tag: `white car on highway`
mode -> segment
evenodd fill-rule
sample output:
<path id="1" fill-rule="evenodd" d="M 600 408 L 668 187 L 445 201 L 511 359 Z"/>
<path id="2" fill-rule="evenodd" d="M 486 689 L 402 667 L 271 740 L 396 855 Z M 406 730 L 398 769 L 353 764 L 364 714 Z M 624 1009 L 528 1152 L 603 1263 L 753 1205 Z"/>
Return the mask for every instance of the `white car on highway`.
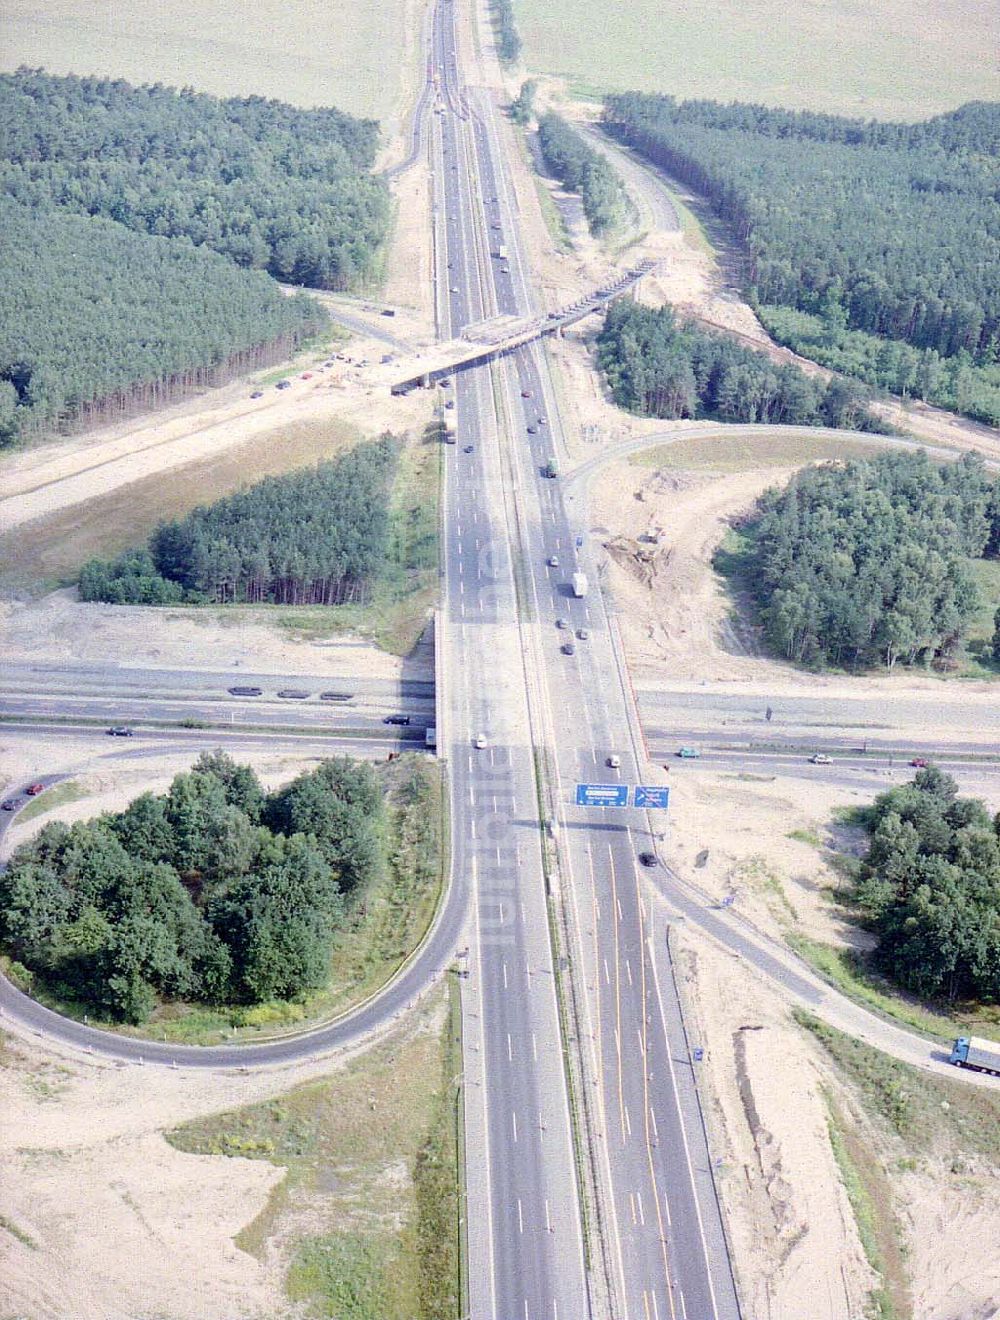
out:
<path id="1" fill-rule="evenodd" d="M 488 748 L 488 739 L 484 733 L 480 733 L 476 735 L 475 744 L 476 749 L 482 750 Z"/>

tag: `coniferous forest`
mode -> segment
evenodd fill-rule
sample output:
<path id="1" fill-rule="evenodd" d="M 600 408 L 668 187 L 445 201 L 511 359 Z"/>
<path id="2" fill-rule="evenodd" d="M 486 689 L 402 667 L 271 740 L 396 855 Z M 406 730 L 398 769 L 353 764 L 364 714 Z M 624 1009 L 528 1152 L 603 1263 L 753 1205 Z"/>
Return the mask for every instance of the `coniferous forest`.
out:
<path id="1" fill-rule="evenodd" d="M 857 120 L 736 103 L 730 105 L 632 93 L 607 97 L 603 118 L 608 130 L 705 196 L 747 250 L 747 292 L 777 337 L 830 366 L 862 375 L 873 384 L 939 401 L 993 425 L 1000 424 L 1000 213 L 997 206 L 1000 104 L 974 103 L 916 125 Z M 866 343 L 850 338 L 852 332 L 878 337 L 884 348 L 875 358 Z M 799 324 L 777 310 L 791 308 L 820 320 Z"/>
<path id="2" fill-rule="evenodd" d="M 256 97 L 229 100 L 156 86 L 134 87 L 120 80 L 51 76 L 38 69 L 0 76 L 0 214 L 5 240 L 0 251 L 0 445 L 69 424 L 106 421 L 285 357 L 302 339 L 328 322 L 315 300 L 285 297 L 268 276 L 306 286 L 341 289 L 371 277 L 391 221 L 387 187 L 369 172 L 377 145 L 377 126 L 331 109 L 304 110 Z"/>
<path id="3" fill-rule="evenodd" d="M 980 457 L 966 454 L 957 462 L 936 467 L 924 453 L 880 455 L 868 461 L 815 467 L 800 471 L 784 491 L 767 491 L 743 531 L 749 542 L 745 576 L 759 603 L 765 635 L 776 652 L 796 662 L 856 669 L 946 659 L 955 653 L 980 602 L 966 561 L 1000 554 L 1000 482 L 988 475 Z"/>
<path id="4" fill-rule="evenodd" d="M 590 147 L 568 123 L 552 111 L 540 116 L 538 128 L 539 141 L 546 166 L 569 190 L 580 194 L 590 230 L 596 236 L 603 235 L 623 221 L 629 210 L 629 199 L 620 178 L 604 156 Z"/>
<path id="5" fill-rule="evenodd" d="M 388 434 L 377 441 L 359 445 L 335 460 L 280 477 L 269 477 L 243 491 L 193 511 L 182 520 L 160 524 L 145 549 L 127 551 L 112 561 L 91 560 L 81 569 L 80 599 L 118 604 L 265 603 L 298 605 L 364 603 L 385 562 L 388 538 L 388 498 L 400 446 Z"/>
<path id="6" fill-rule="evenodd" d="M 857 382 L 836 378 L 827 383 L 807 375 L 794 364 L 775 365 L 766 354 L 749 349 L 726 336 L 678 322 L 671 307 L 652 309 L 624 299 L 610 305 L 598 338 L 598 362 L 605 373 L 616 404 L 641 415 L 671 419 L 708 416 L 729 422 L 797 423 L 878 431 L 888 429 L 868 410 L 868 393 Z"/>
<path id="7" fill-rule="evenodd" d="M 71 421 L 89 424 L 115 420 L 139 407 L 155 407 L 193 387 L 220 383 L 233 372 L 254 370 L 286 357 L 301 339 L 327 323 L 324 309 L 303 294 L 287 299 L 264 272 L 238 270 L 228 259 L 183 239 L 169 240 L 138 235 L 109 220 L 33 209 L 0 197 L 0 225 L 5 239 L 0 247 L 0 447 Z"/>
<path id="8" fill-rule="evenodd" d="M 252 770 L 220 752 L 203 754 L 190 773 L 177 775 L 166 795 L 142 794 L 122 812 L 68 825 L 54 821 L 16 850 L 0 876 L 0 937 L 16 961 L 50 990 L 110 1018 L 133 1023 L 145 1022 L 160 998 L 249 1005 L 298 997 L 325 984 L 335 934 L 384 863 L 382 793 L 372 766 L 348 757 L 329 759 L 272 795 L 265 795 Z"/>

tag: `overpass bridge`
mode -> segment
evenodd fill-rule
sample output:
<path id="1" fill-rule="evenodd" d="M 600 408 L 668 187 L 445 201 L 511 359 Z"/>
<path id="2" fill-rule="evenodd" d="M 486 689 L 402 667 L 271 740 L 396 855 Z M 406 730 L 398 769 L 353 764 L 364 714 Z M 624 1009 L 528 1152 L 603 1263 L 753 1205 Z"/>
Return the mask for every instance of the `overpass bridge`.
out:
<path id="1" fill-rule="evenodd" d="M 431 357 L 421 365 L 420 370 L 392 384 L 391 394 L 404 394 L 416 388 L 427 388 L 453 373 L 468 367 L 477 366 L 545 336 L 560 336 L 566 327 L 598 311 L 636 287 L 640 281 L 657 267 L 658 263 L 648 259 L 624 272 L 613 281 L 576 302 L 542 317 L 524 319 L 501 317 L 465 327 L 460 338 L 438 346 Z"/>

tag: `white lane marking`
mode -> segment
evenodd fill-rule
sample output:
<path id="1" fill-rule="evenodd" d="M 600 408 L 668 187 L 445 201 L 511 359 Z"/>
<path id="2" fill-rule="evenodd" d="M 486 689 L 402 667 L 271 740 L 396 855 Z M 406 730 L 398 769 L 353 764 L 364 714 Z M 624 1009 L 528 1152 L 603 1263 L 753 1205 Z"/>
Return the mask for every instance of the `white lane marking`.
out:
<path id="1" fill-rule="evenodd" d="M 658 1142 L 658 1131 L 655 1117 L 655 1113 L 650 1105 L 649 1110 L 650 1117 L 654 1138 Z"/>
<path id="2" fill-rule="evenodd" d="M 545 1200 L 545 1218 L 547 1231 L 551 1233 L 553 1230 L 551 1220 L 549 1202 L 547 1198 Z"/>
<path id="3" fill-rule="evenodd" d="M 505 920 L 504 907 L 503 902 L 498 903 L 499 921 L 502 926 Z"/>
<path id="4" fill-rule="evenodd" d="M 642 1201 L 641 1192 L 637 1190 L 636 1193 L 636 1200 L 638 1208 L 639 1221 L 642 1226 L 645 1226 L 644 1210 Z"/>
<path id="5" fill-rule="evenodd" d="M 630 962 L 627 957 L 625 962 L 627 975 L 630 987 L 633 983 L 633 980 L 630 966 Z"/>
<path id="6" fill-rule="evenodd" d="M 606 983 L 610 986 L 610 974 L 607 960 L 605 957 L 603 960 L 604 966 Z"/>
<path id="7" fill-rule="evenodd" d="M 663 1199 L 666 1219 L 668 1227 L 672 1227 L 672 1220 L 670 1212 L 669 1202 L 666 1191 L 664 1190 L 663 1195 Z"/>
<path id="8" fill-rule="evenodd" d="M 520 1198 L 518 1198 L 517 1202 L 518 1214 L 519 1230 L 522 1234 L 524 1230 L 523 1219 L 522 1204 Z M 525 1301 L 525 1316 L 527 1317 L 528 1314 L 527 1299 Z"/>
<path id="9" fill-rule="evenodd" d="M 537 1041 L 536 1034 L 532 1031 L 532 1050 L 533 1060 L 537 1062 Z"/>
<path id="10" fill-rule="evenodd" d="M 476 837 L 476 823 L 474 818 L 470 822 L 470 830 L 471 836 L 474 840 Z"/>
<path id="11" fill-rule="evenodd" d="M 681 1309 L 685 1320 L 687 1316 L 686 1305 L 684 1297 L 683 1291 L 679 1289 L 679 1293 L 681 1305 Z M 713 1299 L 714 1302 L 714 1296 Z"/>
<path id="12" fill-rule="evenodd" d="M 686 1126 L 682 1121 L 680 1127 L 692 1198 L 694 1200 L 698 1229 L 714 1316 L 718 1316 L 718 1308 L 701 1211 L 701 1206 L 695 1182 Z M 647 950 L 650 960 L 666 1045 L 666 1053 L 677 1113 L 682 1111 L 672 1054 L 667 1035 L 667 1023 L 660 986 L 652 937 L 647 937 Z"/>
<path id="13" fill-rule="evenodd" d="M 510 1033 L 507 1033 L 507 1044 L 508 1056 L 509 1062 L 512 1062 L 512 1041 Z"/>
<path id="14" fill-rule="evenodd" d="M 654 1320 L 659 1320 L 659 1312 L 656 1294 L 654 1290 L 650 1295 L 652 1299 L 654 1315 Z"/>
<path id="15" fill-rule="evenodd" d="M 621 921 L 623 920 L 623 913 L 621 905 L 620 900 L 616 899 L 616 903 L 618 915 L 618 920 Z"/>
<path id="16" fill-rule="evenodd" d="M 628 1135 L 631 1136 L 631 1125 L 628 1107 L 627 1104 L 624 1108 L 624 1113 L 625 1123 Z"/>
<path id="17" fill-rule="evenodd" d="M 520 915 L 522 923 L 526 923 L 526 914 L 525 905 L 522 899 L 520 903 Z"/>
<path id="18" fill-rule="evenodd" d="M 505 960 L 502 965 L 503 984 L 505 991 L 508 987 L 508 982 L 507 965 Z"/>

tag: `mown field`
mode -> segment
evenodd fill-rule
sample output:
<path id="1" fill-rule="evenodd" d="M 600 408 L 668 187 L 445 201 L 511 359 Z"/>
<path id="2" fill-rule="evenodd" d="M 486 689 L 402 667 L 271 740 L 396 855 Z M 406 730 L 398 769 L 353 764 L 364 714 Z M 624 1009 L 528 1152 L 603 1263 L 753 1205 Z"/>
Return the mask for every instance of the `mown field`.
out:
<path id="1" fill-rule="evenodd" d="M 401 86 L 397 75 L 403 54 L 404 0 L 343 0 L 334 6 L 322 0 L 298 0 L 293 7 L 276 0 L 259 0 L 251 7 L 234 0 L 164 0 L 161 4 L 125 7 L 75 0 L 4 0 L 0 68 L 11 71 L 20 65 L 43 66 L 51 73 L 107 75 L 135 82 L 159 82 L 227 96 L 251 94 L 282 99 L 301 106 L 334 105 L 353 114 L 385 119 L 392 110 Z"/>
<path id="2" fill-rule="evenodd" d="M 577 95 L 624 89 L 666 92 L 677 96 L 760 101 L 769 104 L 883 118 L 917 120 L 975 99 L 997 98 L 995 52 L 1000 34 L 1000 10 L 989 0 L 873 0 L 862 6 L 851 0 L 805 0 L 793 5 L 776 0 L 740 4 L 732 0 L 704 0 L 698 5 L 663 4 L 661 0 L 636 0 L 616 8 L 610 25 L 607 5 L 593 0 L 513 0 L 526 60 L 532 70 L 566 77 Z"/>

